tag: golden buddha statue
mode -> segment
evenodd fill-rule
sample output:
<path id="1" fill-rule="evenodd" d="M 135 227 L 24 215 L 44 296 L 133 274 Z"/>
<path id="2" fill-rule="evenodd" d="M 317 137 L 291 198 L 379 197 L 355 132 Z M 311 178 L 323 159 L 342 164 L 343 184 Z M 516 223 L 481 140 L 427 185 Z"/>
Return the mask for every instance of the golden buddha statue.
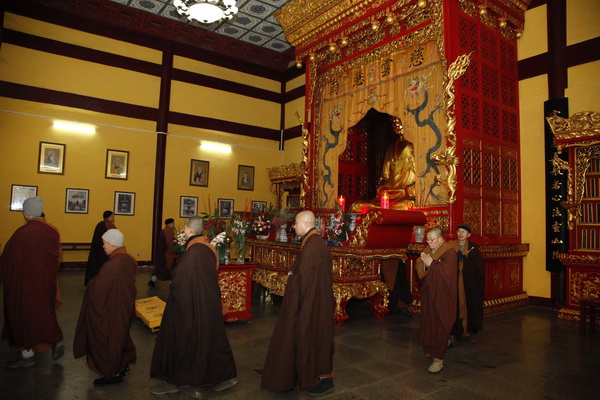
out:
<path id="1" fill-rule="evenodd" d="M 361 213 L 373 209 L 382 207 L 381 200 L 385 192 L 389 200 L 389 209 L 406 210 L 413 207 L 416 194 L 416 175 L 414 153 L 414 147 L 412 143 L 399 136 L 395 143 L 389 146 L 386 151 L 384 158 L 382 173 L 380 180 L 377 187 L 377 197 L 370 201 L 358 201 L 352 204 L 351 211 L 357 213 Z"/>

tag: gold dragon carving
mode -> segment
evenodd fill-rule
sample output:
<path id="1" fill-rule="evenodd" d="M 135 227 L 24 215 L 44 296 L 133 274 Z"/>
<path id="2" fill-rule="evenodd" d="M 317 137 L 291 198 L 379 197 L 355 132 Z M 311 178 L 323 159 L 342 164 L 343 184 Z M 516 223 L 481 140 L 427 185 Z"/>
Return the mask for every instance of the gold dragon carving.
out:
<path id="1" fill-rule="evenodd" d="M 448 68 L 447 75 L 447 83 L 445 87 L 446 101 L 446 109 L 447 131 L 446 136 L 447 144 L 445 152 L 433 154 L 431 158 L 435 159 L 437 164 L 445 167 L 445 177 L 440 174 L 436 176 L 436 182 L 445 188 L 448 193 L 448 204 L 453 204 L 456 200 L 458 158 L 456 155 L 456 134 L 454 130 L 456 123 L 456 117 L 454 111 L 455 105 L 454 82 L 466 72 L 471 60 L 471 53 L 459 56 Z"/>

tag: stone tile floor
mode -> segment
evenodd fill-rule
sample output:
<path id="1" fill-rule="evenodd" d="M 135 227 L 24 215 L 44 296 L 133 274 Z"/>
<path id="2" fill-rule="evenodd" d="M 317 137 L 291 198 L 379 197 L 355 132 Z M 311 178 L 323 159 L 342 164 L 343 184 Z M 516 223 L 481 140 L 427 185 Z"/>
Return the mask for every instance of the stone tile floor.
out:
<path id="1" fill-rule="evenodd" d="M 438 375 L 426 374 L 429 359 L 424 356 L 418 340 L 419 319 L 390 314 L 385 320 L 372 319 L 366 301 L 351 301 L 347 309 L 350 317 L 345 326 L 335 329 L 335 391 L 324 398 L 333 399 L 570 399 L 600 399 L 600 329 L 592 336 L 580 337 L 577 323 L 558 320 L 555 311 L 533 307 L 526 307 L 486 317 L 484 321 L 484 330 L 477 338 L 477 344 L 464 343 L 447 351 L 444 371 Z M 65 304 L 59 311 L 59 320 L 65 336 L 66 354 L 60 361 L 52 362 L 50 353 L 37 355 L 38 366 L 19 370 L 0 369 L 0 398 L 8 400 L 119 399 L 128 400 L 165 398 L 216 399 L 308 399 L 307 393 L 296 390 L 281 395 L 260 390 L 260 375 L 279 307 L 278 300 L 273 304 L 260 303 L 258 297 L 253 299 L 254 321 L 227 323 L 227 332 L 237 362 L 239 385 L 219 394 L 210 389 L 188 388 L 177 394 L 153 397 L 148 390 L 155 382 L 148 376 L 155 336 L 138 318 L 134 320 L 131 331 L 138 355 L 138 363 L 131 366 L 132 373 L 120 384 L 100 389 L 95 389 L 92 383 L 98 376 L 87 368 L 83 359 L 74 360 L 72 354 L 73 336 L 84 291 L 82 271 L 60 271 L 59 279 Z M 160 282 L 156 291 L 146 287 L 151 269 L 141 268 L 137 277 L 138 299 L 155 295 L 165 299 L 168 295 L 168 283 Z M 0 343 L 0 364 L 13 359 L 18 354 L 3 339 Z"/>

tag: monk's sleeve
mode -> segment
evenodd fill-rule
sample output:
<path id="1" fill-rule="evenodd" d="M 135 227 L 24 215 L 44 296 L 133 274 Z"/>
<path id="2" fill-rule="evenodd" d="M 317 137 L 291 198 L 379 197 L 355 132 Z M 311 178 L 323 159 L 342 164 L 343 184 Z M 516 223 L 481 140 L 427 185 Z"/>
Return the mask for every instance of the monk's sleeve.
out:
<path id="1" fill-rule="evenodd" d="M 425 267 L 424 263 L 420 257 L 418 259 L 417 257 L 415 268 L 418 275 L 419 279 L 423 279 L 427 276 L 427 272 L 429 271 L 425 271 Z"/>

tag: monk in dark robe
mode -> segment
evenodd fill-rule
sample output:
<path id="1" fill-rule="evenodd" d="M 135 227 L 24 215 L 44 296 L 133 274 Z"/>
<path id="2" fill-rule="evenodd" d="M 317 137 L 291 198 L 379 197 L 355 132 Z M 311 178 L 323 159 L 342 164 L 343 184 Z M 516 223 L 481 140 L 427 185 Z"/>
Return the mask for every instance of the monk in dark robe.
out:
<path id="1" fill-rule="evenodd" d="M 458 277 L 458 302 L 457 317 L 452 331 L 451 340 L 453 344 L 458 342 L 463 337 L 471 343 L 475 343 L 474 336 L 482 329 L 483 321 L 485 277 L 485 269 L 483 259 L 479 247 L 468 239 L 471 235 L 471 227 L 467 224 L 461 224 L 457 229 L 457 239 L 448 243 L 457 251 L 459 272 Z"/>
<path id="2" fill-rule="evenodd" d="M 448 347 L 449 338 L 456 316 L 458 263 L 456 252 L 444 239 L 440 228 L 434 227 L 427 232 L 427 242 L 429 247 L 422 253 L 416 264 L 416 270 L 419 277 L 423 282 L 421 293 L 421 326 L 420 339 L 426 354 L 434 359 L 428 370 L 429 374 L 442 372 L 444 355 Z"/>
<path id="3" fill-rule="evenodd" d="M 218 262 L 215 249 L 202 234 L 205 225 L 201 217 L 195 216 L 187 220 L 184 230 L 187 241 L 185 253 L 178 260 L 177 267 L 173 269 L 169 296 L 166 304 L 157 338 L 152 360 L 150 376 L 164 381 L 150 389 L 151 393 L 157 395 L 179 392 L 181 386 L 211 385 L 214 390 L 219 392 L 237 385 L 237 369 L 225 329 L 222 312 L 221 297 L 217 274 Z"/>
<path id="4" fill-rule="evenodd" d="M 114 222 L 114 215 L 112 211 L 108 210 L 103 213 L 104 219 L 97 224 L 94 231 L 91 243 L 90 251 L 86 267 L 86 271 L 84 285 L 87 285 L 92 278 L 97 275 L 99 270 L 108 258 L 104 250 L 102 236 L 108 229 L 116 229 Z"/>
<path id="5" fill-rule="evenodd" d="M 301 252 L 290 268 L 284 296 L 266 358 L 261 384 L 262 388 L 277 392 L 293 390 L 298 385 L 301 390 L 308 390 L 309 395 L 321 395 L 333 391 L 333 356 L 334 302 L 332 282 L 332 263 L 330 254 L 323 239 L 319 236 L 315 228 L 315 215 L 310 211 L 303 211 L 297 215 L 295 225 L 296 234 L 301 238 Z"/>
<path id="6" fill-rule="evenodd" d="M 159 278 L 162 281 L 171 280 L 171 274 L 170 272 L 173 267 L 177 255 L 173 249 L 175 237 L 174 226 L 174 219 L 170 218 L 165 220 L 165 228 L 160 232 L 156 243 L 154 257 L 154 266 L 153 274 L 147 285 L 152 288 L 156 288 L 156 282 Z"/>
<path id="7" fill-rule="evenodd" d="M 63 334 L 57 320 L 56 311 L 61 304 L 57 278 L 61 257 L 60 232 L 43 218 L 43 200 L 36 196 L 25 200 L 22 211 L 27 223 L 15 231 L 7 243 L 0 258 L 0 279 L 4 288 L 4 316 L 5 320 L 2 337 L 8 339 L 9 344 L 22 352 L 18 358 L 6 363 L 7 368 L 27 368 L 37 365 L 33 352 L 45 352 L 52 348 L 52 358 L 57 361 L 64 353 Z"/>
<path id="8" fill-rule="evenodd" d="M 136 292 L 135 281 L 137 266 L 136 259 L 125 250 L 123 233 L 116 229 L 110 229 L 102 237 L 106 253 L 109 257 L 96 276 L 89 281 L 84 296 L 75 334 L 73 349 L 74 357 L 79 358 L 87 355 L 87 362 L 90 369 L 105 376 L 94 381 L 94 386 L 102 386 L 121 382 L 123 376 L 129 372 L 129 363 L 136 363 L 136 349 L 130 335 L 130 327 L 134 312 Z"/>

